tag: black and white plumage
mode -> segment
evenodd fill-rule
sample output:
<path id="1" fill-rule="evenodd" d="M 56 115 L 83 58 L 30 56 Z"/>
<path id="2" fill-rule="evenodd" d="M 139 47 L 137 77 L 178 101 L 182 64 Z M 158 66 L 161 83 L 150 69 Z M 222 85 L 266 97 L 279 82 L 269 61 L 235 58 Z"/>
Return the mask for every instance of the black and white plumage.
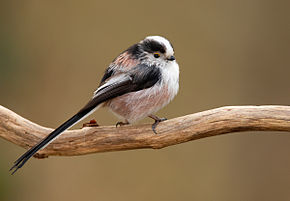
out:
<path id="1" fill-rule="evenodd" d="M 157 124 L 163 120 L 153 114 L 169 103 L 177 93 L 179 88 L 179 66 L 175 60 L 173 48 L 170 42 L 162 36 L 150 36 L 131 46 L 117 57 L 108 67 L 102 79 L 99 88 L 95 91 L 91 100 L 76 114 L 56 129 L 40 142 L 25 153 L 16 161 L 11 169 L 13 174 L 26 163 L 28 159 L 32 157 L 35 153 L 49 144 L 64 131 L 72 126 L 96 110 L 99 106 L 106 106 L 115 114 L 127 123 L 133 123 L 148 116 L 154 119 L 155 123 L 152 127 L 154 132 Z"/>

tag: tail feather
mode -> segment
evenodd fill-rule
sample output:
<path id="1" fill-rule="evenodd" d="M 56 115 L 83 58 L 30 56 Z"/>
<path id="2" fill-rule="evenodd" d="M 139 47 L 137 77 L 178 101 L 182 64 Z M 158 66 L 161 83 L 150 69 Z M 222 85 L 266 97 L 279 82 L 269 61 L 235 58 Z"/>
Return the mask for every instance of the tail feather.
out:
<path id="1" fill-rule="evenodd" d="M 86 116 L 92 111 L 95 109 L 93 107 L 91 110 L 83 111 L 78 113 L 72 117 L 56 129 L 45 138 L 29 150 L 22 155 L 21 157 L 16 160 L 10 170 L 11 172 L 13 169 L 12 175 L 27 162 L 28 159 L 32 157 L 35 153 L 46 146 L 50 143 L 58 136 L 67 129 L 69 128 L 81 120 Z"/>
<path id="2" fill-rule="evenodd" d="M 106 101 L 124 94 L 127 93 L 140 90 L 144 88 L 149 88 L 158 81 L 150 82 L 150 87 L 145 81 L 143 80 L 150 81 L 151 76 L 152 78 L 156 78 L 149 73 L 146 77 L 142 72 L 139 77 L 137 76 L 133 77 L 129 74 L 120 74 L 116 75 L 114 79 L 111 79 L 100 87 L 96 91 L 94 96 L 79 112 L 64 123 L 56 129 L 40 142 L 25 153 L 18 159 L 14 163 L 14 164 L 10 170 L 13 174 L 20 168 L 38 151 L 46 146 L 59 135 L 64 131 L 78 122 L 97 109 L 97 107 L 102 105 L 102 103 Z M 137 81 L 142 84 L 146 83 L 147 85 L 141 87 L 137 83 Z"/>

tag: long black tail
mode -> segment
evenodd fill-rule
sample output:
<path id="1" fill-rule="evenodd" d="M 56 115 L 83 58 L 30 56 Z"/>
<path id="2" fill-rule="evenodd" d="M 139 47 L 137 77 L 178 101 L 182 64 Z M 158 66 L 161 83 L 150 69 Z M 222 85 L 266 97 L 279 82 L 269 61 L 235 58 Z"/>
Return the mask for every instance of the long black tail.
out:
<path id="1" fill-rule="evenodd" d="M 27 162 L 29 158 L 30 158 L 38 151 L 46 146 L 51 142 L 59 135 L 67 129 L 72 126 L 83 118 L 92 111 L 95 107 L 90 107 L 92 108 L 87 108 L 86 110 L 82 110 L 68 120 L 56 129 L 46 137 L 33 147 L 22 155 L 22 156 L 15 161 L 14 164 L 10 170 L 11 172 L 13 169 L 12 175 Z"/>
<path id="2" fill-rule="evenodd" d="M 142 72 L 139 77 L 137 76 L 133 77 L 129 74 L 122 74 L 116 75 L 115 79 L 110 80 L 100 87 L 96 91 L 93 98 L 75 115 L 56 129 L 40 142 L 25 153 L 17 160 L 15 161 L 13 166 L 10 170 L 13 174 L 20 168 L 39 150 L 43 148 L 64 131 L 79 121 L 91 112 L 95 110 L 100 104 L 106 101 L 129 92 L 141 90 L 141 89 L 150 87 L 157 82 L 150 82 L 149 86 L 147 82 L 151 80 L 150 79 L 152 75 L 148 73 L 147 78 Z M 147 83 L 146 87 L 144 84 Z M 155 78 L 154 76 L 151 78 Z"/>

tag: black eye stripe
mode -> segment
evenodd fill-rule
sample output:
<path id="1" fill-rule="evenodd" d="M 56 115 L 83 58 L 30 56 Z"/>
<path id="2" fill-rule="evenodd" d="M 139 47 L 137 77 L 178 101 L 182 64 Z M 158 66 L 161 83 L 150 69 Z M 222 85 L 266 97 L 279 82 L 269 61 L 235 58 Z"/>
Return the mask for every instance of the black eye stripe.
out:
<path id="1" fill-rule="evenodd" d="M 145 40 L 142 44 L 143 49 L 148 52 L 151 53 L 156 52 L 165 53 L 166 51 L 166 47 L 165 49 L 164 45 L 160 44 L 159 42 L 152 40 Z"/>

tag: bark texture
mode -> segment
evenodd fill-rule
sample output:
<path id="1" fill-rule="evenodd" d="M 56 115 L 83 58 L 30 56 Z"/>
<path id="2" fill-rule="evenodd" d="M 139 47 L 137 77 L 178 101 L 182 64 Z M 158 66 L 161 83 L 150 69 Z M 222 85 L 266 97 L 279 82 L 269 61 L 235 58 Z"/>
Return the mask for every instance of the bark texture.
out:
<path id="1" fill-rule="evenodd" d="M 158 134 L 154 134 L 150 125 L 131 125 L 119 127 L 111 126 L 87 127 L 80 129 L 66 131 L 59 137 L 44 149 L 38 152 L 37 157 L 47 157 L 51 155 L 62 156 L 68 156 L 88 154 L 92 153 L 147 148 L 157 149 L 202 138 L 229 133 L 244 131 L 290 131 L 290 106 L 228 106 L 184 116 L 168 120 L 160 123 L 156 129 Z M 0 105 L 0 137 L 26 149 L 30 148 L 51 132 L 53 129 L 43 127 L 20 116 L 8 109 Z"/>

